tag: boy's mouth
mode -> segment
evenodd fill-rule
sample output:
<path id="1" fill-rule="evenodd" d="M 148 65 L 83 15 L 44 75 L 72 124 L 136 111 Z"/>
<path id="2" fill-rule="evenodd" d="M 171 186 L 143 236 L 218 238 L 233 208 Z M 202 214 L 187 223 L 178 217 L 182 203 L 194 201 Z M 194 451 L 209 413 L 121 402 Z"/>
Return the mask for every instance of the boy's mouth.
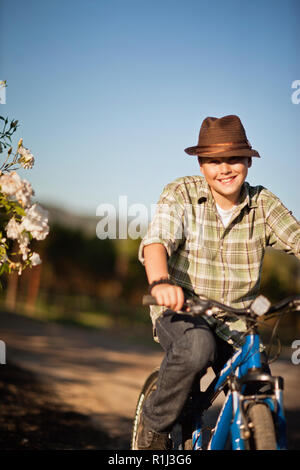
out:
<path id="1" fill-rule="evenodd" d="M 229 177 L 223 178 L 219 178 L 218 181 L 219 182 L 222 184 L 228 185 L 234 180 L 236 176 L 231 176 Z"/>

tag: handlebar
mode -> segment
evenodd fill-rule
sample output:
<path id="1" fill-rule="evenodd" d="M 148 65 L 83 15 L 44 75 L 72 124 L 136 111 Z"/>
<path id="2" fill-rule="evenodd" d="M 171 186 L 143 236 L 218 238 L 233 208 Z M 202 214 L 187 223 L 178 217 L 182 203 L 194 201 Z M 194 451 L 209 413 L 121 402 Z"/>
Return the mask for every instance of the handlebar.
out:
<path id="1" fill-rule="evenodd" d="M 196 300 L 192 299 L 188 299 L 183 303 L 182 311 L 186 311 L 192 315 L 203 315 L 205 314 L 212 315 L 216 313 L 224 313 L 235 316 L 245 316 L 255 318 L 265 315 L 270 315 L 275 313 L 282 312 L 287 309 L 290 311 L 300 311 L 300 295 L 291 296 L 273 305 L 270 302 L 265 296 L 260 295 L 246 308 L 238 309 L 204 297 L 200 297 Z M 158 305 L 156 298 L 150 295 L 145 295 L 143 298 L 143 305 L 147 306 L 154 305 Z"/>

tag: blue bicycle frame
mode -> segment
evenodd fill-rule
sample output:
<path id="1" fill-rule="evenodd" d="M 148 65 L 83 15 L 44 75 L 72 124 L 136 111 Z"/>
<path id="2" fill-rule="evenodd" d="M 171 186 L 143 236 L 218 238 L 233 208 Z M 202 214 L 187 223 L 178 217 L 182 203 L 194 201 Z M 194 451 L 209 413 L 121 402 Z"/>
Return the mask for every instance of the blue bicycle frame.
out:
<path id="1" fill-rule="evenodd" d="M 228 360 L 223 368 L 216 378 L 211 392 L 203 392 L 209 394 L 208 398 L 209 406 L 221 391 L 228 386 L 229 390 L 208 445 L 208 450 L 220 450 L 224 449 L 230 433 L 231 433 L 231 444 L 233 450 L 245 450 L 245 429 L 247 429 L 247 423 L 245 417 L 245 404 L 250 401 L 255 402 L 266 403 L 275 418 L 277 433 L 277 449 L 286 449 L 286 439 L 285 430 L 286 424 L 283 406 L 283 379 L 280 377 L 274 377 L 269 374 L 264 372 L 262 368 L 260 348 L 260 336 L 254 331 L 247 335 L 245 342 L 241 348 Z M 252 394 L 251 397 L 244 394 L 248 383 L 255 384 L 267 384 L 271 386 L 272 393 L 267 394 Z M 196 418 L 196 428 L 193 434 L 193 449 L 198 450 L 202 449 L 202 433 L 201 412 Z"/>

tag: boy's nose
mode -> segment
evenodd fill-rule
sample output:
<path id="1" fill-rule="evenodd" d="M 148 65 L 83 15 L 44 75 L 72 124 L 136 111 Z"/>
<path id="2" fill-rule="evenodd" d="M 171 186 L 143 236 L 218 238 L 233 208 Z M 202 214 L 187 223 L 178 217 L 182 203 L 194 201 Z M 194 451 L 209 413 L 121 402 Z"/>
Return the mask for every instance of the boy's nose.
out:
<path id="1" fill-rule="evenodd" d="M 222 162 L 219 168 L 220 168 L 221 173 L 227 173 L 231 172 L 231 169 L 230 164 L 229 166 L 226 162 Z"/>

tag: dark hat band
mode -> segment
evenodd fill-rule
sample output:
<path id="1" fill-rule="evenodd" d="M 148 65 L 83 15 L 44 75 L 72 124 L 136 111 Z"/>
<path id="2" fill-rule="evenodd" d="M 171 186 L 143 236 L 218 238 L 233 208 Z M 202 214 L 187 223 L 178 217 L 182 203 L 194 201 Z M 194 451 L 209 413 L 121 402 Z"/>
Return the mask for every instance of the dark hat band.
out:
<path id="1" fill-rule="evenodd" d="M 226 143 L 218 143 L 205 146 L 198 146 L 197 149 L 203 153 L 208 154 L 212 154 L 223 153 L 224 151 L 228 151 L 240 149 L 252 149 L 251 145 L 247 142 L 228 142 Z"/>

